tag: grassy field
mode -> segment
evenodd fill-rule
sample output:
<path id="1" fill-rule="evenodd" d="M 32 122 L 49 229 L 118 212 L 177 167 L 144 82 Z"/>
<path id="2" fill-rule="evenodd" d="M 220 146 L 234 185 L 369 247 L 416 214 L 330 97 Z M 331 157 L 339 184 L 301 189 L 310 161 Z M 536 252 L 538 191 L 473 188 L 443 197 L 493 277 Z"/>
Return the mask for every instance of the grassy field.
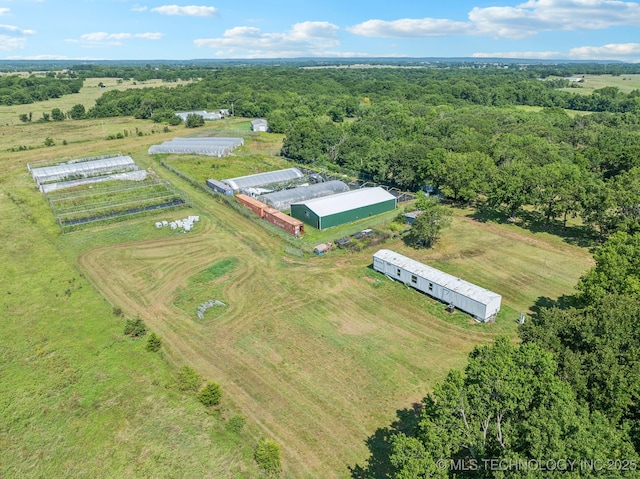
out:
<path id="1" fill-rule="evenodd" d="M 119 80 L 115 78 L 89 78 L 84 81 L 84 85 L 80 92 L 76 94 L 66 95 L 62 97 L 32 104 L 7 106 L 2 104 L 0 107 L 0 125 L 7 126 L 21 124 L 19 118 L 21 114 L 32 114 L 32 122 L 42 118 L 42 113 L 50 113 L 52 109 L 58 108 L 63 112 L 68 112 L 75 104 L 82 104 L 87 110 L 95 105 L 95 101 L 106 91 L 117 90 L 123 90 L 133 88 L 165 87 L 170 88 L 183 84 L 191 83 L 187 81 L 171 82 L 164 82 L 161 80 L 150 80 L 142 82 L 135 82 L 131 80 Z M 106 86 L 104 88 L 97 86 L 101 83 Z"/>
<path id="2" fill-rule="evenodd" d="M 579 83 L 580 88 L 565 88 L 561 90 L 583 94 L 590 94 L 595 90 L 610 86 L 617 87 L 622 93 L 628 93 L 634 90 L 640 89 L 640 74 L 626 74 L 617 76 L 611 75 L 593 75 L 588 74 L 584 75 L 580 75 L 580 77 L 584 78 L 584 81 Z"/>
<path id="3" fill-rule="evenodd" d="M 230 164 L 224 174 L 242 170 L 231 162 L 282 161 L 264 157 L 282 138 L 249 134 L 246 119 L 223 122 L 195 131 L 177 127 L 166 133 L 151 123 L 126 118 L 105 120 L 105 131 L 139 130 L 145 135 L 107 141 L 100 121 L 15 125 L 3 129 L 3 145 L 33 144 L 31 151 L 7 151 L 0 159 L 0 215 L 5 246 L 0 252 L 0 284 L 5 332 L 0 338 L 2 402 L 0 432 L 1 476 L 182 477 L 255 477 L 250 449 L 259 437 L 271 437 L 282 445 L 286 478 L 349 477 L 349 468 L 367 460 L 366 438 L 395 418 L 396 411 L 419 401 L 450 368 L 463 368 L 470 349 L 501 334 L 515 335 L 517 317 L 541 299 L 570 294 L 579 276 L 592 264 L 589 252 L 548 234 L 530 232 L 517 226 L 477 221 L 469 210 L 455 210 L 453 224 L 435 249 L 414 251 L 397 238 L 383 245 L 503 294 L 503 311 L 495 324 L 477 324 L 463 313 L 445 314 L 444 306 L 371 270 L 372 249 L 354 253 L 335 251 L 319 257 L 297 258 L 286 255 L 282 239 L 163 168 L 157 158 L 146 155 L 149 146 L 173 137 L 210 132 L 248 138 L 236 159 L 212 160 Z M 191 209 L 160 213 L 62 236 L 44 197 L 34 187 L 25 164 L 41 159 L 83 157 L 121 151 L 188 194 L 194 203 Z M 223 386 L 225 406 L 219 415 L 208 416 L 193 398 L 170 387 L 173 371 L 186 363 Z M 123 320 L 112 315 L 113 307 L 121 308 L 127 317 L 139 316 L 164 339 L 162 358 L 146 352 L 140 343 L 122 337 Z M 202 219 L 190 233 L 178 234 L 154 226 L 155 221 L 179 218 L 197 213 Z M 212 168 L 209 158 L 167 159 L 178 167 L 192 164 L 190 172 L 202 180 Z M 246 431 L 240 435 L 225 431 L 225 416 L 238 413 L 247 417 Z M 222 300 L 227 306 L 198 319 L 195 307 L 210 299 Z M 67 140 L 68 145 L 39 146 L 46 135 Z"/>

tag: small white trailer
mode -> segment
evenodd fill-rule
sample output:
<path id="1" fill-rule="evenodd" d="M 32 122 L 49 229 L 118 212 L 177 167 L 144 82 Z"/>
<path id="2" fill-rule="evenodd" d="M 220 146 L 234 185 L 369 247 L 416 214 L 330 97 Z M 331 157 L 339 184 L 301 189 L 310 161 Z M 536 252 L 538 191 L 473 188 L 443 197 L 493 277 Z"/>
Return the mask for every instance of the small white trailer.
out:
<path id="1" fill-rule="evenodd" d="M 373 255 L 373 269 L 391 278 L 397 280 L 445 303 L 470 314 L 477 320 L 481 322 L 493 321 L 501 308 L 501 295 L 495 293 L 426 265 L 391 250 L 381 249 Z"/>

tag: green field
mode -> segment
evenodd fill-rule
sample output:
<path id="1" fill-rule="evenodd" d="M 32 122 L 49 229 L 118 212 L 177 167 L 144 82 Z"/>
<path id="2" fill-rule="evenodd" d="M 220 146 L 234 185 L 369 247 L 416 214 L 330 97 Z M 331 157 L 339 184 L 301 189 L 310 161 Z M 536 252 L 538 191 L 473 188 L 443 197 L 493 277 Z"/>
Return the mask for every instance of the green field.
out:
<path id="1" fill-rule="evenodd" d="M 528 231 L 517 226 L 475 220 L 471 210 L 455 209 L 453 224 L 434 249 L 415 251 L 396 238 L 383 245 L 503 294 L 503 311 L 495 324 L 478 324 L 462 313 L 447 314 L 442 305 L 371 270 L 372 248 L 357 252 L 335 251 L 319 257 L 297 258 L 286 254 L 284 240 L 166 169 L 146 153 L 149 146 L 174 137 L 205 133 L 243 135 L 247 141 L 234 158 L 214 160 L 202 157 L 166 158 L 169 163 L 200 179 L 223 177 L 253 169 L 282 164 L 282 160 L 267 157 L 282 137 L 250 134 L 243 119 L 214 123 L 196 131 L 177 126 L 166 133 L 153 123 L 127 118 L 42 124 L 16 124 L 2 129 L 2 144 L 11 149 L 24 143 L 33 149 L 6 151 L 0 158 L 0 220 L 4 246 L 0 251 L 0 288 L 4 333 L 0 338 L 2 409 L 0 428 L 0 477 L 257 477 L 251 449 L 262 436 L 275 439 L 282 447 L 286 478 L 350 477 L 349 467 L 364 463 L 368 457 L 367 438 L 394 419 L 397 411 L 417 403 L 450 368 L 462 368 L 472 347 L 503 334 L 515 336 L 517 317 L 539 303 L 571 293 L 579 276 L 593 264 L 588 250 L 571 245 L 556 236 Z M 155 214 L 63 235 L 45 198 L 34 186 L 26 168 L 28 162 L 100 155 L 120 151 L 191 197 L 192 208 Z M 221 383 L 224 393 L 222 410 L 210 416 L 194 397 L 171 386 L 174 372 L 187 363 L 205 378 Z M 142 342 L 122 337 L 124 319 L 114 315 L 113 308 L 122 309 L 126 318 L 141 317 L 164 341 L 162 355 L 145 352 Z M 156 221 L 183 217 L 197 213 L 202 219 L 188 234 L 176 234 L 153 226 Z M 198 320 L 193 307 L 210 299 L 221 299 L 227 306 Z M 237 413 L 248 418 L 242 433 L 226 431 L 227 419 Z M 107 141 L 105 135 L 125 129 L 144 133 Z M 46 135 L 56 139 L 56 147 L 41 146 Z M 326 233 L 341 236 L 344 230 Z"/>
<path id="2" fill-rule="evenodd" d="M 191 82 L 186 81 L 174 82 L 164 82 L 160 80 L 150 80 L 142 82 L 137 82 L 130 80 L 119 80 L 115 78 L 89 78 L 84 81 L 83 87 L 79 93 L 75 94 L 67 95 L 57 98 L 31 104 L 22 105 L 0 106 L 0 125 L 6 126 L 22 124 L 19 119 L 21 114 L 27 114 L 32 113 L 32 122 L 42 118 L 42 113 L 50 113 L 52 109 L 58 108 L 63 112 L 68 112 L 75 104 L 82 104 L 87 110 L 95 105 L 95 101 L 106 91 L 115 90 L 123 90 L 131 88 L 172 87 Z M 97 86 L 101 83 L 106 86 L 103 88 Z"/>
<path id="3" fill-rule="evenodd" d="M 592 93 L 595 90 L 610 86 L 617 87 L 621 93 L 630 93 L 631 91 L 640 89 L 640 74 L 606 75 L 599 75 L 587 74 L 578 76 L 584 78 L 583 82 L 578 83 L 579 88 L 565 88 L 561 90 L 565 91 L 587 95 Z"/>

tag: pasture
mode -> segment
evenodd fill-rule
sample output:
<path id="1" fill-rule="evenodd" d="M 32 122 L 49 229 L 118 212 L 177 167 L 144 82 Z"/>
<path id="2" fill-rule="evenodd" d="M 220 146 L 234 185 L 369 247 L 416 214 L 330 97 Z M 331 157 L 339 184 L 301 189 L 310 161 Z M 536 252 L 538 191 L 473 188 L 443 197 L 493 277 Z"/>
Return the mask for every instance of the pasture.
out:
<path id="1" fill-rule="evenodd" d="M 5 126 L 22 124 L 19 118 L 21 114 L 32 114 L 32 122 L 42 118 L 42 113 L 50 113 L 52 109 L 57 108 L 66 113 L 76 104 L 82 104 L 87 110 L 94 106 L 96 100 L 107 91 L 114 90 L 123 90 L 133 88 L 143 88 L 162 87 L 171 88 L 180 85 L 190 83 L 189 81 L 166 82 L 159 80 L 150 80 L 141 82 L 112 78 L 89 78 L 84 81 L 83 88 L 77 93 L 31 104 L 19 105 L 0 105 L 0 125 Z M 99 87 L 100 82 L 105 86 Z"/>
<path id="2" fill-rule="evenodd" d="M 398 410 L 413 407 L 450 368 L 463 368 L 470 349 L 503 334 L 515 336 L 517 317 L 542 298 L 554 299 L 571 292 L 579 276 L 592 264 L 589 252 L 554 236 L 474 218 L 469 210 L 455 209 L 453 223 L 435 249 L 415 251 L 396 238 L 383 245 L 503 294 L 503 311 L 496 324 L 477 324 L 463 313 L 445 314 L 444 306 L 371 270 L 372 248 L 357 252 L 334 251 L 321 257 L 296 258 L 286 255 L 283 240 L 162 167 L 158 158 L 147 156 L 147 147 L 173 137 L 209 132 L 226 136 L 243 130 L 247 120 L 236 119 L 193 131 L 174 126 L 167 132 L 147 121 L 119 118 L 3 127 L 3 145 L 32 144 L 33 150 L 2 152 L 0 186 L 3 247 L 0 254 L 0 280 L 5 331 L 0 342 L 5 373 L 0 379 L 5 395 L 0 433 L 2 476 L 96 476 L 96 472 L 133 477 L 178 472 L 196 477 L 255 477 L 250 449 L 259 437 L 272 437 L 282 446 L 286 478 L 349 477 L 349 468 L 365 462 L 369 453 L 365 441 L 379 428 L 389 425 Z M 35 189 L 25 164 L 40 159 L 83 157 L 119 151 L 128 155 L 191 197 L 192 208 L 161 213 L 62 235 L 42 194 Z M 208 416 L 194 399 L 169 387 L 173 371 L 185 364 L 222 385 L 224 408 L 219 415 Z M 283 161 L 265 156 L 279 140 L 246 132 L 246 144 L 234 159 L 169 159 L 202 180 L 216 161 L 230 165 L 223 175 L 242 169 L 232 162 Z M 114 306 L 130 318 L 138 316 L 164 340 L 162 359 L 144 351 L 141 344 L 122 337 L 122 320 L 112 315 Z M 182 217 L 197 213 L 202 219 L 190 233 L 176 234 L 154 227 L 155 221 Z M 247 418 L 245 436 L 224 431 L 224 416 L 238 413 Z M 199 320 L 195 306 L 210 299 L 222 300 L 227 306 Z M 108 141 L 104 131 L 126 131 L 144 132 Z M 47 135 L 56 139 L 55 147 L 40 146 Z M 158 461 L 162 471 L 150 468 Z"/>
<path id="3" fill-rule="evenodd" d="M 605 75 L 607 74 L 600 75 L 586 74 L 577 76 L 584 78 L 583 82 L 578 83 L 579 88 L 565 88 L 560 90 L 587 95 L 598 89 L 606 87 L 617 87 L 621 93 L 629 93 L 634 90 L 640 90 L 640 74 Z"/>

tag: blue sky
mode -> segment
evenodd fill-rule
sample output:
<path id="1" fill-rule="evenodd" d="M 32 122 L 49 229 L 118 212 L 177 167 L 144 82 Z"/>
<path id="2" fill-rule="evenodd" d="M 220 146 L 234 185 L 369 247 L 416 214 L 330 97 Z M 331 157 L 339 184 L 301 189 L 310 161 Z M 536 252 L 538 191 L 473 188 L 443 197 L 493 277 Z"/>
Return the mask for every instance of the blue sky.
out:
<path id="1" fill-rule="evenodd" d="M 155 0 L 0 0 L 0 59 L 141 60 L 327 57 L 492 57 L 579 60 L 616 60 L 640 62 L 640 2 L 613 0 L 529 0 L 521 1 L 349 0 L 229 0 L 172 2 Z"/>

